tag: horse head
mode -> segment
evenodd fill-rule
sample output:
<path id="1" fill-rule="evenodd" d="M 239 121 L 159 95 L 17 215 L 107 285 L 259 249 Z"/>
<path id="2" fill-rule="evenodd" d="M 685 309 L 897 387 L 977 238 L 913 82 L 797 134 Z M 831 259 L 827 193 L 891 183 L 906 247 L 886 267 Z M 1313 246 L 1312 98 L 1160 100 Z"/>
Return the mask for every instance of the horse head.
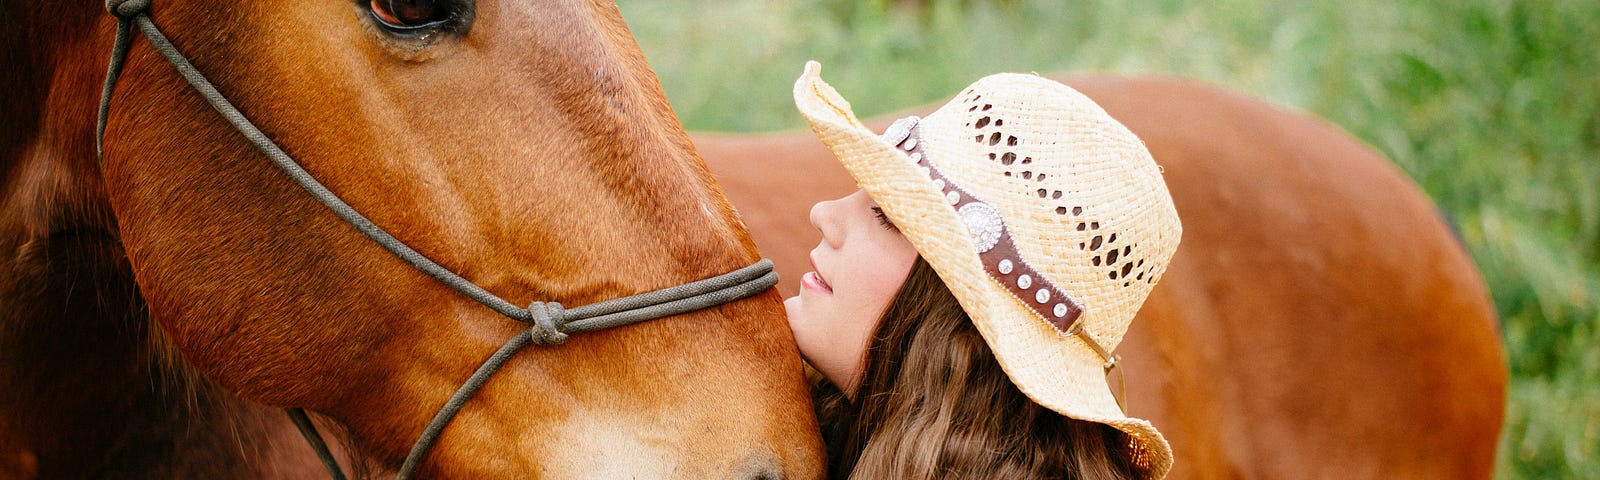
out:
<path id="1" fill-rule="evenodd" d="M 612 1 L 413 0 L 210 2 L 155 0 L 144 10 L 181 53 L 278 146 L 362 214 L 435 262 L 512 303 L 559 302 L 568 308 L 668 287 L 734 270 L 759 259 L 746 231 L 700 161 Z M 113 214 L 101 224 L 121 247 L 151 321 L 165 344 L 208 380 L 250 401 L 310 410 L 343 427 L 358 463 L 394 470 L 449 396 L 504 342 L 527 329 L 418 271 L 370 241 L 296 186 L 207 104 L 145 40 L 135 39 L 110 99 L 102 157 L 94 158 L 93 120 L 79 104 L 71 108 L 74 127 L 52 150 L 95 178 L 81 182 L 104 193 L 85 202 Z M 808 478 L 820 472 L 820 448 L 798 359 L 774 290 L 699 312 L 573 336 L 563 344 L 525 349 L 510 359 L 467 403 L 428 453 L 420 474 L 451 477 Z M 91 109 L 116 19 L 75 4 L 59 29 L 86 32 L 61 48 L 98 60 L 59 65 L 49 103 L 70 90 Z M 18 7 L 39 12 L 68 7 Z"/>

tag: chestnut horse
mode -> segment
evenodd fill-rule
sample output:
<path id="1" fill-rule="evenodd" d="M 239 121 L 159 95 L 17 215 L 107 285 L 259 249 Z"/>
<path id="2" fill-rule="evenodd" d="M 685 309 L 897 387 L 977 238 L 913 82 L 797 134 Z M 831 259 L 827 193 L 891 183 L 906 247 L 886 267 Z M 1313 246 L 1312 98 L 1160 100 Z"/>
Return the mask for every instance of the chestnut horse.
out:
<path id="1" fill-rule="evenodd" d="M 1131 415 L 1152 419 L 1175 449 L 1174 479 L 1249 478 L 1276 479 L 1336 478 L 1489 479 L 1503 413 L 1507 372 L 1492 307 L 1474 264 L 1418 188 L 1376 152 L 1327 124 L 1209 87 L 1176 80 L 1078 76 L 1060 79 L 1091 97 L 1143 139 L 1162 169 L 1184 225 L 1184 238 L 1170 268 L 1137 317 L 1122 348 Z M 759 247 L 778 263 L 786 292 L 793 292 L 818 236 L 806 221 L 810 204 L 854 192 L 854 181 L 808 132 L 752 136 L 698 135 L 697 147 L 748 222 Z M 882 129 L 892 117 L 872 123 Z"/>
<path id="2" fill-rule="evenodd" d="M 0 0 L 7 26 L 0 32 L 0 286 L 0 478 L 327 478 L 320 464 L 278 407 L 304 407 L 340 439 L 341 458 L 362 477 L 393 471 L 449 395 L 507 339 L 527 329 L 429 278 L 365 238 L 302 191 L 208 106 L 142 38 L 136 38 L 112 100 L 102 159 L 95 154 L 96 107 L 117 23 L 100 0 L 42 1 Z M 512 302 L 551 301 L 575 306 L 667 287 L 733 270 L 758 260 L 754 244 L 695 153 L 612 1 L 531 1 L 475 0 L 202 2 L 154 0 L 148 16 L 240 110 L 316 177 L 369 218 L 438 263 Z M 422 463 L 422 476 L 468 478 L 817 478 L 822 470 L 821 448 L 799 360 L 774 289 L 754 297 L 699 312 L 572 337 L 563 345 L 523 349 L 468 402 Z"/>

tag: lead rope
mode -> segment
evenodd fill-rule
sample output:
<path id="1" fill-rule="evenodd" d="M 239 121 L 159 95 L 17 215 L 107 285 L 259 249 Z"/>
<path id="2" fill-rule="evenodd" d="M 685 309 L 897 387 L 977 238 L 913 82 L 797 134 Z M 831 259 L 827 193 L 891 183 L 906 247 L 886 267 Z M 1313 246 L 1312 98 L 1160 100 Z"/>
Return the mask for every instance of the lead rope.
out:
<path id="1" fill-rule="evenodd" d="M 147 11 L 151 0 L 107 0 L 108 11 L 119 19 L 118 32 L 102 95 L 97 138 L 102 139 L 114 85 L 119 76 L 131 43 L 130 23 L 139 29 L 156 51 L 166 58 L 202 97 L 292 180 L 343 220 L 399 258 L 455 290 L 509 317 L 525 322 L 531 320 L 527 310 L 513 305 L 439 265 L 403 243 L 365 217 L 320 183 L 252 123 L 207 80 L 171 43 L 150 20 Z"/>
<path id="2" fill-rule="evenodd" d="M 392 254 L 445 285 L 514 320 L 532 325 L 511 339 L 481 365 L 436 414 L 412 448 L 396 478 L 410 479 L 439 435 L 470 397 L 516 352 L 530 343 L 546 346 L 562 344 L 571 334 L 600 330 L 693 311 L 746 298 L 771 288 L 778 282 L 770 259 L 728 273 L 683 285 L 587 305 L 569 310 L 555 302 L 533 302 L 526 308 L 518 307 L 435 263 L 376 225 L 316 180 L 228 101 L 172 44 L 148 17 L 149 0 L 107 0 L 107 10 L 119 21 L 97 116 L 96 145 L 103 166 L 103 141 L 112 95 L 128 54 L 132 29 L 136 26 L 156 51 L 171 63 L 187 82 L 215 109 L 292 180 L 332 212 Z M 286 412 L 336 480 L 347 478 L 302 408 L 288 408 Z"/>
<path id="3" fill-rule="evenodd" d="M 519 350 L 531 343 L 543 346 L 561 343 L 571 334 L 594 331 L 697 310 L 748 297 L 772 287 L 778 281 L 770 260 L 764 259 L 755 264 L 729 273 L 687 284 L 637 295 L 600 302 L 568 310 L 554 302 L 534 302 L 529 309 L 535 320 L 532 327 L 513 337 L 481 365 L 467 381 L 458 389 L 430 422 L 409 453 L 396 478 L 406 479 L 411 477 L 439 435 L 476 391 Z M 301 430 L 336 479 L 341 480 L 345 477 L 301 409 L 290 409 L 289 413 Z"/>
<path id="4" fill-rule="evenodd" d="M 331 452 L 303 409 L 297 408 L 285 408 L 286 412 L 299 431 L 318 455 L 319 459 L 329 471 L 331 477 L 335 480 L 346 480 L 344 473 Z"/>
<path id="5" fill-rule="evenodd" d="M 535 325 L 512 338 L 485 362 L 457 391 L 436 415 L 412 448 L 397 477 L 401 479 L 409 478 L 426 455 L 427 451 L 464 404 L 514 353 L 530 343 L 546 346 L 562 343 L 568 334 L 592 331 L 693 311 L 747 297 L 771 288 L 778 281 L 770 260 L 764 259 L 755 264 L 732 272 L 696 282 L 647 293 L 600 302 L 568 310 L 554 302 L 534 302 L 529 309 L 536 320 Z"/>

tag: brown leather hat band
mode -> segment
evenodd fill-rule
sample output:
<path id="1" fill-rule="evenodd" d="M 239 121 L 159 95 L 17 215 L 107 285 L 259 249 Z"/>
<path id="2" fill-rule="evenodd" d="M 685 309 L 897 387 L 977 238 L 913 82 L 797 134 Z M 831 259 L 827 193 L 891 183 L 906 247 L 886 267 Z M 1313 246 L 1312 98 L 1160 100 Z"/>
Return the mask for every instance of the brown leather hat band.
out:
<path id="1" fill-rule="evenodd" d="M 995 208 L 970 194 L 942 175 L 927 157 L 920 134 L 920 118 L 912 116 L 897 120 L 884 134 L 884 140 L 906 152 L 911 160 L 924 170 L 958 215 L 971 234 L 974 245 L 987 273 L 1013 296 L 1063 335 L 1078 334 L 1073 328 L 1084 310 L 1082 305 L 1035 270 L 1021 258 L 1000 214 Z"/>

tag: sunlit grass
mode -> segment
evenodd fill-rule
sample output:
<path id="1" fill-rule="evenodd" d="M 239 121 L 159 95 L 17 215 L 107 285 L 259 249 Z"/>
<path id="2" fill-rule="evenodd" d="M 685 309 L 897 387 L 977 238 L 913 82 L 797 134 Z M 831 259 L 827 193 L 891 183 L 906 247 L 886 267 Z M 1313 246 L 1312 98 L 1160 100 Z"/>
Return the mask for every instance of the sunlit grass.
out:
<path id="1" fill-rule="evenodd" d="M 1182 1 L 927 0 L 923 9 L 888 8 L 889 1 L 823 0 L 620 0 L 620 5 L 683 121 L 692 130 L 759 131 L 802 127 L 788 93 L 805 59 L 821 59 L 828 80 L 850 96 L 859 114 L 869 116 L 944 99 L 983 74 L 1004 71 L 1103 71 L 1184 76 L 1220 84 L 1328 119 L 1386 153 L 1453 217 L 1490 286 L 1501 317 L 1514 379 L 1497 469 L 1500 478 L 1600 478 L 1600 252 L 1600 49 L 1600 3 L 1590 0 L 1403 2 L 1368 0 L 1340 2 L 1240 0 Z"/>

